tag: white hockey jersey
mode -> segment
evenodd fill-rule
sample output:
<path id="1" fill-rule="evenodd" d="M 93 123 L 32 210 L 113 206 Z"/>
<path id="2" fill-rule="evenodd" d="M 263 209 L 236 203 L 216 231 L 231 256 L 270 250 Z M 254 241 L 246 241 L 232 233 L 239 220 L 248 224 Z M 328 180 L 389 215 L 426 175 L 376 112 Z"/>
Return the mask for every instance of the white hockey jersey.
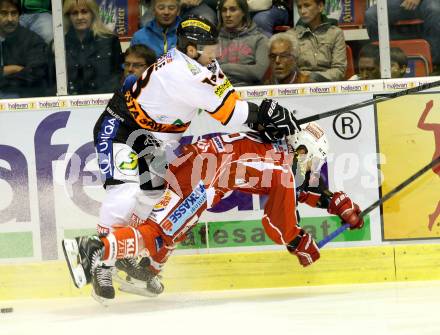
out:
<path id="1" fill-rule="evenodd" d="M 245 123 L 248 116 L 248 103 L 241 100 L 228 79 L 222 72 L 219 65 L 216 61 L 205 67 L 174 48 L 158 59 L 156 63 L 147 69 L 129 91 L 125 92 L 125 101 L 132 117 L 139 126 L 152 132 L 159 140 L 178 140 L 187 128 L 199 109 L 205 110 L 214 118 L 225 125 L 240 126 Z"/>

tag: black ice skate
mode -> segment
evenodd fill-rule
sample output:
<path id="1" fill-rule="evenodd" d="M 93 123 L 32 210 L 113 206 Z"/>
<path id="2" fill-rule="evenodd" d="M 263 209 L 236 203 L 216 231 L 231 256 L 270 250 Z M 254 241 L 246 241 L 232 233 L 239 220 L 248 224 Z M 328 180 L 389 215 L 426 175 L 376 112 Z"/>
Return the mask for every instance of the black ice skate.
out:
<path id="1" fill-rule="evenodd" d="M 66 261 L 74 284 L 77 288 L 81 288 L 91 282 L 92 275 L 92 271 L 98 264 L 98 259 L 99 261 L 102 254 L 103 243 L 96 236 L 92 237 L 84 237 L 78 237 L 74 239 L 66 239 L 62 240 L 62 245 Z M 94 260 L 96 264 L 92 264 Z"/>
<path id="2" fill-rule="evenodd" d="M 163 285 L 160 281 L 160 277 L 153 273 L 148 268 L 150 262 L 149 258 L 145 257 L 144 256 L 138 264 L 135 258 L 127 258 L 119 260 L 115 263 L 115 266 L 118 270 L 123 271 L 127 274 L 124 278 L 115 273 L 114 279 L 121 284 L 119 290 L 129 293 L 150 297 L 154 297 L 162 293 L 164 289 Z"/>
<path id="3" fill-rule="evenodd" d="M 92 278 L 93 287 L 92 296 L 99 302 L 105 304 L 107 300 L 114 299 L 115 295 L 115 290 L 113 286 L 112 279 L 112 268 L 104 265 L 97 265 L 93 273 Z"/>
<path id="4" fill-rule="evenodd" d="M 100 302 L 102 302 L 107 299 L 113 299 L 115 295 L 114 289 L 111 282 L 111 269 L 101 265 L 101 259 L 103 252 L 103 244 L 99 238 L 95 236 L 89 237 L 83 237 L 85 236 L 72 239 L 65 239 L 62 241 L 62 245 L 65 257 L 74 285 L 78 288 L 80 288 L 91 282 L 93 283 L 93 291 L 92 296 Z"/>

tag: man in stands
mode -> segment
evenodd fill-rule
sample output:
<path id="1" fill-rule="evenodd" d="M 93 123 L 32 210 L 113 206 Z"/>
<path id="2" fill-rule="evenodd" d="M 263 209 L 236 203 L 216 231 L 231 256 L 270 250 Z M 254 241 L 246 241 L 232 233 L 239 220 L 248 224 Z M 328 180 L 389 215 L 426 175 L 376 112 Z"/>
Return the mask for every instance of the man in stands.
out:
<path id="1" fill-rule="evenodd" d="M 0 64 L 1 68 L 0 75 L 0 98 L 15 98 L 40 96 L 45 94 L 46 80 L 48 64 L 47 45 L 41 37 L 32 31 L 19 25 L 19 17 L 21 13 L 21 7 L 20 0 L 0 0 Z"/>
<path id="2" fill-rule="evenodd" d="M 270 66 L 269 77 L 265 79 L 264 84 L 274 85 L 285 84 L 306 83 L 309 81 L 309 77 L 300 71 L 297 65 L 297 60 L 299 52 L 299 48 L 298 41 L 294 34 L 285 33 L 279 33 L 272 36 L 269 41 L 269 54 Z"/>
<path id="3" fill-rule="evenodd" d="M 180 0 L 152 0 L 151 5 L 153 9 L 154 19 L 136 32 L 135 32 L 131 41 L 131 45 L 139 44 L 143 44 L 151 48 L 155 51 L 157 57 L 161 56 L 176 46 L 177 40 L 177 30 L 180 20 L 179 16 L 180 10 Z"/>
<path id="4" fill-rule="evenodd" d="M 127 48 L 124 54 L 124 61 L 123 65 L 124 71 L 124 80 L 128 75 L 133 75 L 138 78 L 139 78 L 144 71 L 151 65 L 155 63 L 157 58 L 154 51 L 150 48 L 142 44 L 137 44 L 131 46 Z"/>

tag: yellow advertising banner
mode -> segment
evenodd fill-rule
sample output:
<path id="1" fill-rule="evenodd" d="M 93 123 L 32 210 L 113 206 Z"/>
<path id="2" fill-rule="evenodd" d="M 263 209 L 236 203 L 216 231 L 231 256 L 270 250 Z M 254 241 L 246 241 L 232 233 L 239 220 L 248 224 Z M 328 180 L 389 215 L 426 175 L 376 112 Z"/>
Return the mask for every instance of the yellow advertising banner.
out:
<path id="1" fill-rule="evenodd" d="M 376 106 L 378 126 L 378 135 L 379 151 L 383 156 L 380 168 L 382 175 L 382 195 L 387 193 L 410 176 L 428 164 L 434 158 L 440 156 L 440 94 L 429 93 L 401 97 L 381 103 Z M 394 196 L 383 205 L 383 232 L 384 240 L 398 240 L 424 238 L 440 238 L 440 166 L 437 165 Z"/>

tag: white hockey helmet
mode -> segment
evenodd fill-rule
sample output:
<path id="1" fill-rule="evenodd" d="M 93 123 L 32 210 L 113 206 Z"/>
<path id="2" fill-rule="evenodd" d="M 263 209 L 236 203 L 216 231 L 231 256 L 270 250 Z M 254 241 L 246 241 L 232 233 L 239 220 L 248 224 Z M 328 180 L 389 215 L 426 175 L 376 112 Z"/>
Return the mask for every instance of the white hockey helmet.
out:
<path id="1" fill-rule="evenodd" d="M 326 159 L 329 149 L 329 144 L 327 138 L 324 131 L 318 124 L 314 122 L 310 122 L 301 126 L 302 130 L 286 138 L 287 142 L 292 146 L 294 150 L 300 149 L 301 146 L 304 146 L 307 152 L 306 155 L 306 161 L 310 161 L 314 158 L 317 158 L 323 161 Z"/>

